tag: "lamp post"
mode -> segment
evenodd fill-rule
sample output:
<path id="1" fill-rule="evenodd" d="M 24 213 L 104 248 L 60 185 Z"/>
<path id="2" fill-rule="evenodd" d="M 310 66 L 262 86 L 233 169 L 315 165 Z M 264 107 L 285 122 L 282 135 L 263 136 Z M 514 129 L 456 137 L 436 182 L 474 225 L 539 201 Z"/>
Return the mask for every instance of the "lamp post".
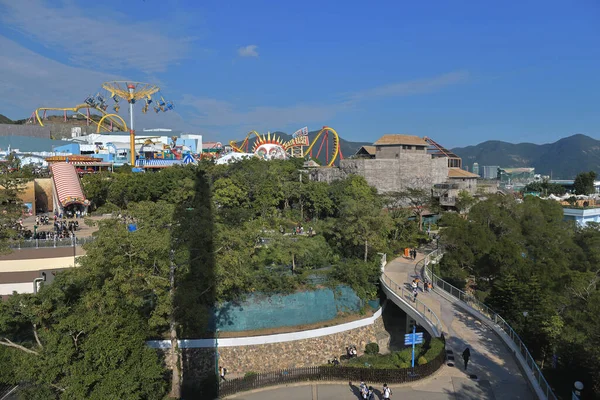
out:
<path id="1" fill-rule="evenodd" d="M 130 124 L 130 157 L 131 167 L 134 168 L 135 166 L 135 134 L 133 116 L 133 105 L 135 102 L 135 91 L 136 85 L 129 83 L 127 87 L 129 94 L 129 102 Z"/>

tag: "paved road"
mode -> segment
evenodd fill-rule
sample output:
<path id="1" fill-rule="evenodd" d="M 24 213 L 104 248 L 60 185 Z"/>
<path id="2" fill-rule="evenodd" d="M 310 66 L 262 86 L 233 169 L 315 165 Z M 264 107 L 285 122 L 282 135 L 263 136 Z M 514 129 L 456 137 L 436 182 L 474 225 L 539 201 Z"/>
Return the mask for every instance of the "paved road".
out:
<path id="1" fill-rule="evenodd" d="M 535 398 L 510 351 L 493 331 L 461 308 L 432 292 L 419 294 L 419 299 L 434 311 L 441 320 L 447 344 L 446 348 L 451 351 L 450 356 L 454 356 L 456 364 L 443 366 L 434 376 L 415 382 L 398 386 L 391 385 L 394 399 L 427 400 L 498 400 L 502 399 L 521 400 L 529 400 Z M 236 394 L 227 398 L 243 400 L 267 400 L 284 399 L 288 400 L 321 399 L 329 399 L 350 400 L 359 399 L 357 384 L 316 383 L 292 385 Z M 400 257 L 387 264 L 384 272 L 399 285 L 410 283 L 416 275 L 414 261 Z M 463 368 L 461 354 L 467 345 L 471 350 L 471 358 L 467 372 Z M 416 262 L 425 256 L 419 253 Z M 380 391 L 381 385 L 372 385 Z M 382 394 L 377 391 L 378 399 Z"/>
<path id="2" fill-rule="evenodd" d="M 495 399 L 488 383 L 482 382 L 477 382 L 465 377 L 450 377 L 442 375 L 427 379 L 410 386 L 398 386 L 390 385 L 392 392 L 392 399 L 429 400 L 468 400 Z M 317 383 L 313 384 L 303 384 L 259 390 L 251 392 L 241 393 L 229 397 L 226 399 L 249 400 L 274 400 L 278 399 L 293 400 L 332 400 L 353 400 L 362 399 L 358 390 L 358 383 L 347 384 L 325 383 Z M 374 386 L 377 399 L 382 399 L 380 384 Z"/>

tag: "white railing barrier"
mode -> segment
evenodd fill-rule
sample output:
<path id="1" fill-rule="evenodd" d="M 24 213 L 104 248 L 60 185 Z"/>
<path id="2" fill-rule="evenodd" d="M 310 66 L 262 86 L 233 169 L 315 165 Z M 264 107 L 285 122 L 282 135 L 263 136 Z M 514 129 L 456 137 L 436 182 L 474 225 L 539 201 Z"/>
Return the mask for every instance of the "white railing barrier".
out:
<path id="1" fill-rule="evenodd" d="M 519 336 L 514 330 L 499 314 L 495 312 L 489 307 L 474 297 L 455 287 L 434 274 L 431 265 L 435 265 L 443 256 L 443 250 L 439 249 L 431 252 L 424 257 L 417 265 L 421 264 L 423 268 L 425 277 L 433 284 L 434 290 L 441 289 L 446 293 L 464 303 L 479 313 L 491 322 L 506 334 L 514 344 L 514 348 L 518 349 L 525 362 L 526 366 L 541 390 L 541 394 L 545 395 L 545 399 L 558 400 L 531 354 Z"/>
<path id="2" fill-rule="evenodd" d="M 443 332 L 442 325 L 438 317 L 433 310 L 432 310 L 421 301 L 414 298 L 412 289 L 409 290 L 393 281 L 391 278 L 384 273 L 381 277 L 381 282 L 389 288 L 393 292 L 405 300 L 405 302 L 425 319 L 429 321 L 435 328 L 437 332 L 437 336 L 441 336 Z"/>

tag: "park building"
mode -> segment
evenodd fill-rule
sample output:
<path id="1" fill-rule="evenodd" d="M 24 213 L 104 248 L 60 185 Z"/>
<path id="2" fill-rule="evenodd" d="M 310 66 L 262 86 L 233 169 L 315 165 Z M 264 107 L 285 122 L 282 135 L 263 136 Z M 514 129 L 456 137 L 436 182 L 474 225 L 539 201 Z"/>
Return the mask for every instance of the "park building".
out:
<path id="1" fill-rule="evenodd" d="M 311 179 L 328 182 L 353 174 L 363 176 L 369 184 L 377 189 L 379 193 L 397 192 L 412 188 L 430 190 L 438 185 L 447 185 L 457 192 L 448 192 L 448 197 L 453 197 L 461 190 L 465 189 L 475 194 L 477 188 L 477 180 L 478 176 L 462 169 L 462 159 L 430 138 L 403 134 L 385 134 L 371 145 L 361 147 L 352 158 L 340 160 L 339 168 L 316 169 L 311 171 Z"/>

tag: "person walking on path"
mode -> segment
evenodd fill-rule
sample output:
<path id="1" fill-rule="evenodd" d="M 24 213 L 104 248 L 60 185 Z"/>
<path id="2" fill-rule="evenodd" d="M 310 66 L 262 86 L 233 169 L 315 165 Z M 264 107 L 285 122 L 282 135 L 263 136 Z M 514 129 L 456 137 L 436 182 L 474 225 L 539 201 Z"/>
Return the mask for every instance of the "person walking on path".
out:
<path id="1" fill-rule="evenodd" d="M 382 391 L 383 397 L 383 399 L 390 399 L 391 397 L 392 392 L 391 390 L 387 385 L 387 383 L 384 383 Z"/>
<path id="2" fill-rule="evenodd" d="M 363 399 L 367 399 L 368 389 L 368 388 L 364 381 L 361 381 L 359 388 L 360 393 Z"/>
<path id="3" fill-rule="evenodd" d="M 226 376 L 227 370 L 228 369 L 221 367 L 223 366 L 219 366 L 219 374 L 222 381 L 226 381 L 225 374 Z"/>
<path id="4" fill-rule="evenodd" d="M 470 355 L 470 350 L 468 347 L 463 351 L 462 355 L 464 363 L 464 367 L 466 371 L 467 367 L 471 354 Z"/>

